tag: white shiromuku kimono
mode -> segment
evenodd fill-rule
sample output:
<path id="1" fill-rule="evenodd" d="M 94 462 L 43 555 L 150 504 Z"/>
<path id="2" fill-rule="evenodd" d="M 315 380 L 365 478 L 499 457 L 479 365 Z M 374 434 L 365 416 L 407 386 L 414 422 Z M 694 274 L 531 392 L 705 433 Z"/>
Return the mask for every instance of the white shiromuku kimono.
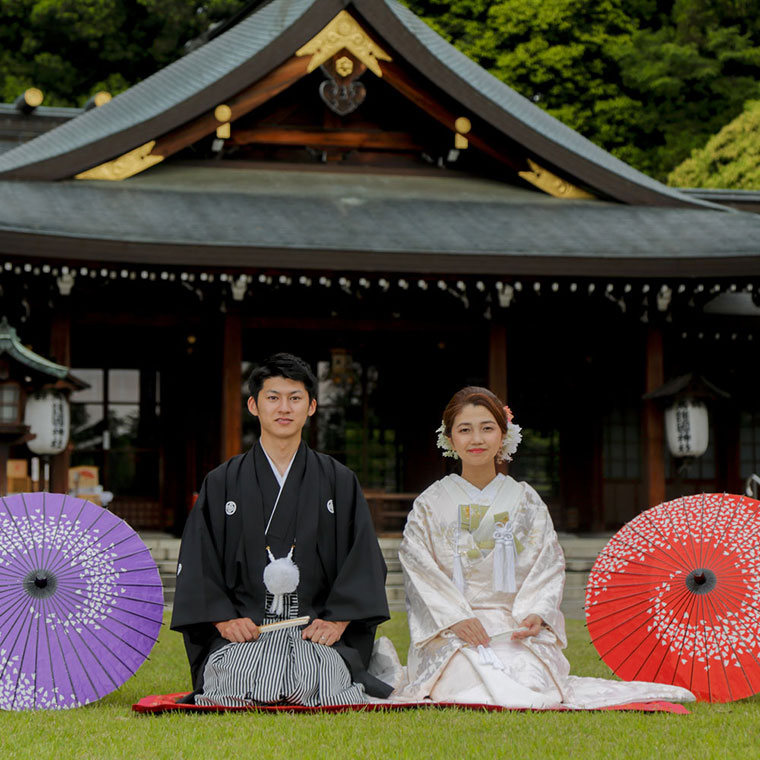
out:
<path id="1" fill-rule="evenodd" d="M 564 618 L 560 609 L 565 577 L 565 562 L 547 507 L 531 486 L 500 474 L 481 491 L 458 475 L 449 475 L 431 485 L 416 500 L 406 526 L 399 553 L 404 573 L 411 640 L 406 676 L 393 695 L 393 700 L 473 703 L 532 708 L 566 707 L 585 709 L 635 702 L 662 700 L 683 702 L 695 700 L 692 694 L 683 688 L 646 682 L 628 682 L 569 676 L 569 663 L 561 651 L 566 645 Z M 495 551 L 495 529 L 507 529 L 511 537 L 508 549 L 512 554 L 515 592 L 494 591 L 494 571 L 502 572 L 504 550 Z M 476 616 L 492 639 L 489 647 L 470 648 L 448 628 L 457 623 Z M 539 615 L 545 623 L 538 636 L 512 641 L 510 635 L 530 613 Z"/>

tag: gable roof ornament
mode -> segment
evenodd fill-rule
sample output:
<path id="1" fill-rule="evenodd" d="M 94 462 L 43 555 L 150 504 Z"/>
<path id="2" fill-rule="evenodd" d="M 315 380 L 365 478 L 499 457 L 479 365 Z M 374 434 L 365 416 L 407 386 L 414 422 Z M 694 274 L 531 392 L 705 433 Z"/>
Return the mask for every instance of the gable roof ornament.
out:
<path id="1" fill-rule="evenodd" d="M 601 149 L 504 84 L 451 45 L 398 0 L 251 0 L 249 8 L 204 44 L 124 92 L 101 108 L 93 109 L 0 155 L 0 180 L 65 180 L 112 161 L 132 160 L 132 153 L 155 139 L 155 145 L 135 163 L 144 170 L 147 158 L 167 157 L 220 127 L 213 110 L 222 102 L 230 105 L 234 121 L 254 109 L 320 66 L 331 66 L 339 78 L 358 77 L 356 70 L 365 66 L 423 109 L 440 105 L 432 93 L 440 93 L 456 109 L 444 123 L 450 128 L 462 112 L 472 120 L 473 131 L 454 133 L 455 151 L 471 145 L 509 165 L 504 146 L 513 144 L 526 159 L 529 155 L 539 167 L 547 167 L 558 181 L 520 161 L 510 168 L 525 171 L 527 182 L 543 181 L 561 191 L 557 183 L 574 183 L 597 196 L 629 204 L 714 209 L 725 213 L 728 209 L 659 183 Z M 485 145 L 477 131 L 485 123 L 496 135 Z M 365 28 L 388 46 L 394 59 L 367 34 Z M 350 7 L 361 20 L 361 25 L 345 8 Z M 341 60 L 341 50 L 354 59 Z M 565 191 L 559 197 L 573 197 Z"/>
<path id="2" fill-rule="evenodd" d="M 593 199 L 593 195 L 542 167 L 528 157 L 527 162 L 531 171 L 519 171 L 518 175 L 544 192 L 555 197 L 578 199 Z"/>
<path id="3" fill-rule="evenodd" d="M 152 155 L 151 152 L 157 141 L 153 140 L 134 149 L 115 159 L 75 175 L 75 179 L 82 180 L 104 180 L 117 181 L 128 178 L 162 161 L 164 157 L 159 155 Z"/>
<path id="4" fill-rule="evenodd" d="M 342 50 L 346 49 L 365 65 L 370 71 L 382 78 L 382 70 L 378 61 L 392 61 L 391 57 L 368 35 L 354 18 L 347 11 L 342 10 L 312 39 L 296 51 L 295 56 L 312 56 L 307 68 L 307 72 L 311 72 Z"/>

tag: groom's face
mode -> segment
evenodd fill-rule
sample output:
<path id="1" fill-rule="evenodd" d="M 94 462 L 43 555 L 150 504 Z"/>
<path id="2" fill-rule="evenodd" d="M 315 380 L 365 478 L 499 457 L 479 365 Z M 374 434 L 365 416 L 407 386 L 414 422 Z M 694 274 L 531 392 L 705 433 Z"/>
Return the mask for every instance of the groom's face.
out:
<path id="1" fill-rule="evenodd" d="M 257 398 L 249 397 L 248 402 L 248 410 L 259 419 L 262 431 L 277 438 L 289 438 L 301 435 L 301 431 L 307 420 L 316 410 L 316 399 L 309 400 L 309 396 L 304 383 L 281 377 L 273 377 L 265 380 Z"/>

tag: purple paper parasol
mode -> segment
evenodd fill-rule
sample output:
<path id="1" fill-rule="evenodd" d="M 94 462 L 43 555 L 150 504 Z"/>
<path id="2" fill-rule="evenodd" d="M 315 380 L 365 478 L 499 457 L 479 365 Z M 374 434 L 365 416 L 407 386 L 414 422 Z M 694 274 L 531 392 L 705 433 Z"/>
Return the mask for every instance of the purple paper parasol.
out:
<path id="1" fill-rule="evenodd" d="M 109 511 L 84 500 L 59 494 L 34 493 L 0 497 L 0 710 L 63 709 L 89 704 L 118 688 L 136 672 L 154 646 L 162 622 L 163 592 L 157 567 L 144 543 L 128 524 Z"/>

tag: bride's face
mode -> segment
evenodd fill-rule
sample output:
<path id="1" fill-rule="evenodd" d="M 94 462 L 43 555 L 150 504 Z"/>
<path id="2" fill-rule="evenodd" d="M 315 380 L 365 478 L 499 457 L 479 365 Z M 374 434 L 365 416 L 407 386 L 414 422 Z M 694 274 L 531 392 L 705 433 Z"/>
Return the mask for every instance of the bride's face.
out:
<path id="1" fill-rule="evenodd" d="M 465 465 L 476 466 L 491 463 L 499 451 L 502 444 L 503 434 L 491 412 L 483 406 L 470 404 L 464 407 L 456 417 L 452 426 L 451 439 L 453 447 Z"/>

